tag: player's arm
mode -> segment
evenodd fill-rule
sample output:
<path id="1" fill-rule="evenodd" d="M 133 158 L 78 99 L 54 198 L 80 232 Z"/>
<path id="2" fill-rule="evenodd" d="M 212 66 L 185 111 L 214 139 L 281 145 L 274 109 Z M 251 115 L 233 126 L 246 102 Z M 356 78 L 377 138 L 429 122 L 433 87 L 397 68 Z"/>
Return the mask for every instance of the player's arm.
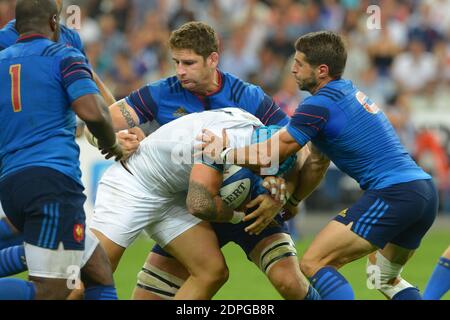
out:
<path id="1" fill-rule="evenodd" d="M 202 136 L 198 139 L 203 142 L 195 147 L 202 150 L 204 155 L 218 163 L 237 163 L 254 171 L 258 171 L 262 168 L 269 167 L 274 163 L 281 163 L 289 157 L 297 152 L 311 140 L 325 129 L 329 118 L 329 110 L 325 107 L 308 104 L 299 107 L 288 125 L 273 136 L 268 140 L 257 144 L 237 149 L 232 149 L 228 147 L 228 140 L 224 129 L 222 133 L 222 138 L 217 136 L 209 130 L 205 129 Z"/>
<path id="2" fill-rule="evenodd" d="M 235 213 L 233 209 L 226 205 L 226 204 L 219 195 L 219 191 L 223 181 L 223 176 L 222 172 L 214 168 L 204 164 L 194 164 L 191 172 L 187 197 L 186 202 L 187 208 L 189 212 L 200 219 L 212 222 L 228 222 L 237 223 L 241 221 L 245 213 Z"/>
<path id="3" fill-rule="evenodd" d="M 72 102 L 72 107 L 78 117 L 84 121 L 89 130 L 98 141 L 99 148 L 101 149 L 103 154 L 105 154 L 107 159 L 115 156 L 116 160 L 120 160 L 123 155 L 122 150 L 116 139 L 116 136 L 111 123 L 111 118 L 106 105 L 100 95 L 92 94 L 88 94 L 79 98 Z"/>
<path id="4" fill-rule="evenodd" d="M 59 72 L 62 83 L 74 111 L 80 119 L 84 121 L 91 132 L 98 140 L 102 152 L 107 158 L 116 157 L 117 161 L 123 156 L 121 147 L 117 142 L 115 133 L 112 126 L 111 119 L 108 109 L 103 99 L 99 94 L 99 91 L 93 79 L 91 70 L 84 57 L 76 55 L 72 56 L 67 56 L 62 58 L 59 64 Z"/>
<path id="5" fill-rule="evenodd" d="M 325 175 L 328 168 L 330 164 L 330 160 L 311 143 L 308 144 L 310 152 L 304 163 L 298 173 L 297 182 L 295 190 L 291 196 L 289 203 L 296 206 L 302 201 L 308 197 L 317 187 L 320 183 Z"/>
<path id="6" fill-rule="evenodd" d="M 220 163 L 239 164 L 239 166 L 245 167 L 255 172 L 259 172 L 261 168 L 266 168 L 271 166 L 271 164 L 276 162 L 281 163 L 289 157 L 299 151 L 302 147 L 291 135 L 284 127 L 268 140 L 261 143 L 247 146 L 241 148 L 233 149 L 228 147 L 228 139 L 226 134 L 226 130 L 223 130 L 222 137 L 217 136 L 212 132 L 206 129 L 204 130 L 202 136 L 198 139 L 203 142 L 195 148 L 201 149 L 206 158 L 212 159 L 216 163 Z M 272 146 L 278 146 L 277 150 L 272 150 Z M 277 144 L 272 142 L 277 140 Z"/>

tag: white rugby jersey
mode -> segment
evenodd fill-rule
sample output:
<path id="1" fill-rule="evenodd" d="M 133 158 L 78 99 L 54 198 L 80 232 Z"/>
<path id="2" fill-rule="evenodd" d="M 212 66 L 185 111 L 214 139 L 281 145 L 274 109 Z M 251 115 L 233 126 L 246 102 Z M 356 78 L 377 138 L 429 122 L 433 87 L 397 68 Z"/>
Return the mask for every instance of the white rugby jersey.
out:
<path id="1" fill-rule="evenodd" d="M 150 191 L 154 192 L 155 187 L 164 195 L 180 192 L 188 190 L 190 174 L 193 164 L 194 145 L 202 143 L 195 138 L 201 135 L 203 129 L 208 129 L 218 136 L 222 136 L 222 130 L 225 128 L 230 142 L 230 146 L 236 148 L 251 144 L 251 138 L 255 127 L 259 127 L 263 125 L 256 117 L 238 108 L 227 108 L 186 115 L 163 126 L 141 142 L 139 149 L 127 162 L 127 166 L 139 182 Z"/>

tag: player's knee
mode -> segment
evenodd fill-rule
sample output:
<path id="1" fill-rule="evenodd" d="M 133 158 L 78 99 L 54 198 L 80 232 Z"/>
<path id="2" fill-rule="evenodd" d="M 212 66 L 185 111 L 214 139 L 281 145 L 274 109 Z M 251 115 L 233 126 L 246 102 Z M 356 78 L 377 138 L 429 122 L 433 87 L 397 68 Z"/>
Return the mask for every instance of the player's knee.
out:
<path id="1" fill-rule="evenodd" d="M 414 286 L 401 278 L 401 273 L 403 269 L 402 265 L 391 262 L 387 259 L 378 251 L 367 259 L 366 272 L 368 279 L 368 285 L 378 290 L 391 300 L 396 294 L 405 289 Z"/>
<path id="2" fill-rule="evenodd" d="M 184 280 L 175 276 L 156 267 L 146 262 L 138 274 L 137 279 L 137 287 L 144 290 L 149 292 L 163 299 L 167 300 L 171 299 L 175 296 L 179 289 L 183 284 Z"/>
<path id="3" fill-rule="evenodd" d="M 69 295 L 71 291 L 67 285 L 67 280 L 63 279 L 35 278 L 31 277 L 36 289 L 35 300 L 65 300 Z"/>
<path id="4" fill-rule="evenodd" d="M 217 262 L 218 263 L 213 263 L 209 264 L 207 268 L 200 273 L 192 274 L 192 276 L 201 279 L 201 281 L 207 285 L 212 286 L 220 286 L 224 284 L 228 281 L 229 277 L 229 270 L 225 263 L 221 263 Z"/>
<path id="5" fill-rule="evenodd" d="M 98 245 L 89 259 L 85 266 L 82 268 L 81 273 L 82 281 L 85 283 L 86 287 L 94 285 L 103 285 L 108 286 L 114 284 L 111 265 L 109 260 L 106 254 L 100 245 Z"/>
<path id="6" fill-rule="evenodd" d="M 300 268 L 303 274 L 309 278 L 313 277 L 320 268 L 322 267 L 319 260 L 312 258 L 309 257 L 305 255 L 300 261 Z"/>
<path id="7" fill-rule="evenodd" d="M 300 279 L 300 275 L 292 274 L 292 271 L 281 268 L 277 269 L 273 268 L 270 275 L 270 279 L 272 283 L 277 290 L 281 295 L 284 299 L 299 299 L 307 294 L 308 286 L 307 282 Z"/>
<path id="8" fill-rule="evenodd" d="M 268 275 L 273 266 L 281 260 L 285 258 L 297 256 L 297 252 L 294 244 L 290 236 L 286 235 L 277 240 L 272 242 L 263 249 L 259 257 L 259 261 L 258 265 L 261 270 L 267 275 Z"/>

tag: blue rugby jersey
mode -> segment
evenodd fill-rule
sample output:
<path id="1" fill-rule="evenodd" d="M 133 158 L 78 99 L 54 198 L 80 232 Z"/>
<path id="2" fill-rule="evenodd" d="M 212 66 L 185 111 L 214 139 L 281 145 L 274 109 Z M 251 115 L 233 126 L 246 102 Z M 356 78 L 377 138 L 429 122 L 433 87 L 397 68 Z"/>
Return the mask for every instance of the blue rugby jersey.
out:
<path id="1" fill-rule="evenodd" d="M 14 45 L 0 52 L 0 78 L 2 82 L 0 89 L 0 119 L 2 126 L 0 133 L 0 178 L 27 167 L 36 166 L 43 166 L 55 169 L 71 177 L 81 184 L 81 173 L 79 167 L 79 148 L 75 141 L 76 121 L 75 113 L 71 108 L 72 102 L 87 94 L 99 94 L 98 88 L 92 78 L 92 72 L 84 56 L 77 50 L 60 43 L 56 43 L 40 35 L 32 35 L 22 38 Z"/>
<path id="2" fill-rule="evenodd" d="M 67 46 L 75 48 L 79 50 L 86 57 L 81 39 L 78 33 L 75 31 L 66 27 L 66 26 L 60 24 L 61 31 L 60 33 L 60 37 L 58 42 Z M 0 51 L 16 43 L 17 39 L 19 38 L 19 34 L 15 28 L 15 24 L 16 20 L 14 19 L 7 23 L 0 31 Z"/>
<path id="3" fill-rule="evenodd" d="M 288 131 L 301 146 L 305 145 L 310 140 L 342 170 L 357 181 L 362 189 L 380 189 L 397 184 L 422 179 L 432 179 L 414 161 L 400 142 L 394 129 L 383 112 L 363 93 L 354 86 L 351 81 L 340 79 L 329 83 L 312 96 L 304 100 L 300 105 L 293 116 L 287 128 Z"/>
<path id="4" fill-rule="evenodd" d="M 228 73 L 219 71 L 220 77 L 220 88 L 217 92 L 202 98 L 183 88 L 176 76 L 168 78 L 149 84 L 130 94 L 126 99 L 127 103 L 135 110 L 139 117 L 141 124 L 155 120 L 161 125 L 165 124 L 187 114 L 208 110 L 232 107 L 240 108 L 254 115 L 261 120 L 264 125 L 276 125 L 285 126 L 289 121 L 288 117 L 270 97 L 266 95 L 260 87 L 247 83 Z"/>

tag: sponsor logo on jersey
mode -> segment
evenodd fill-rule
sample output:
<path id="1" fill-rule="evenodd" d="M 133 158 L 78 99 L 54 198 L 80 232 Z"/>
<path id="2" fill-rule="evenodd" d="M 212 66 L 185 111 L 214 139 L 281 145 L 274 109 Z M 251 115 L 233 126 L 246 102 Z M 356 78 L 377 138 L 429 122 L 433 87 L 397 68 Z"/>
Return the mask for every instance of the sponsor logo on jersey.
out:
<path id="1" fill-rule="evenodd" d="M 189 114 L 188 113 L 185 109 L 186 108 L 181 107 L 180 108 L 176 110 L 173 114 L 174 117 L 178 118 L 182 117 Z"/>
<path id="2" fill-rule="evenodd" d="M 380 112 L 380 111 L 379 107 L 366 96 L 363 92 L 360 91 L 356 93 L 356 98 L 361 105 L 365 108 L 365 110 L 372 114 L 376 114 Z"/>

